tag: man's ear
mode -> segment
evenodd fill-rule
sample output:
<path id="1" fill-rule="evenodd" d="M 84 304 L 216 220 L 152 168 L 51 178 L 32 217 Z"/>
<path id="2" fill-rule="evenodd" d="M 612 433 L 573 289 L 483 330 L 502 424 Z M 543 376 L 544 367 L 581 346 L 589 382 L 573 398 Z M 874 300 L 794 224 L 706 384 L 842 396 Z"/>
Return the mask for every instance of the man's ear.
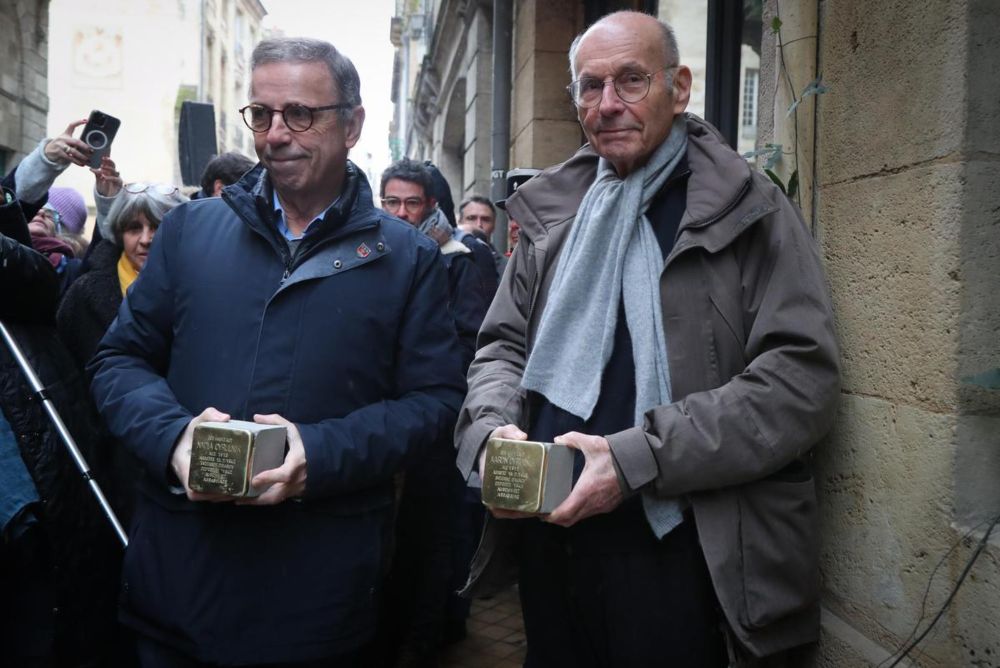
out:
<path id="1" fill-rule="evenodd" d="M 221 192 L 225 185 L 221 179 L 215 179 L 213 185 L 213 190 L 210 196 L 220 196 Z"/>
<path id="2" fill-rule="evenodd" d="M 672 84 L 673 106 L 673 111 L 674 115 L 679 115 L 685 111 L 690 100 L 692 81 L 692 74 L 690 69 L 684 65 L 679 65 L 674 75 Z"/>
<path id="3" fill-rule="evenodd" d="M 351 116 L 345 124 L 345 144 L 348 149 L 353 148 L 360 137 L 365 118 L 365 111 L 363 106 L 358 106 L 352 110 Z"/>
<path id="4" fill-rule="evenodd" d="M 432 209 L 436 207 L 437 205 L 437 199 L 432 196 L 427 196 L 428 204 L 429 208 Z"/>

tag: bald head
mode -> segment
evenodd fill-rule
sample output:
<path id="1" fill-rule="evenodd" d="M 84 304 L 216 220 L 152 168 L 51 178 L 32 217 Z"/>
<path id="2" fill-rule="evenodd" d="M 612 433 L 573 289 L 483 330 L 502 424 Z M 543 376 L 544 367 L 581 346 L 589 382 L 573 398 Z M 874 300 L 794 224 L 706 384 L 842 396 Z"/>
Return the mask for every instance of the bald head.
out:
<path id="1" fill-rule="evenodd" d="M 623 178 L 642 165 L 670 133 L 674 117 L 684 112 L 690 96 L 691 71 L 676 60 L 676 47 L 671 29 L 653 17 L 637 12 L 617 12 L 601 19 L 575 40 L 570 54 L 574 80 L 573 93 L 580 122 L 588 141 L 597 153 L 613 165 L 619 177 Z M 587 91 L 586 100 L 579 96 L 579 91 Z"/>
<path id="2" fill-rule="evenodd" d="M 581 41 L 594 31 L 600 31 L 610 29 L 615 30 L 632 31 L 637 37 L 642 36 L 648 37 L 653 34 L 661 41 L 665 63 L 679 63 L 679 52 L 676 39 L 672 27 L 668 24 L 642 12 L 630 11 L 618 11 L 603 17 L 574 39 L 569 50 L 569 59 L 571 79 L 575 80 L 578 76 L 579 69 L 576 59 Z"/>

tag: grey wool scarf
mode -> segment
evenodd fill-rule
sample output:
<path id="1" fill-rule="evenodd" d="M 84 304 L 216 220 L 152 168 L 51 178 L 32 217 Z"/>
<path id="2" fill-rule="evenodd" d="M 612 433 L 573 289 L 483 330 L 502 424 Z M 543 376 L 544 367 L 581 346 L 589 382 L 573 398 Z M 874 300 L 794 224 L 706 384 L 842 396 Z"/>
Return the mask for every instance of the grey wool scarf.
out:
<path id="1" fill-rule="evenodd" d="M 620 299 L 624 300 L 626 320 L 633 348 L 636 383 L 635 426 L 642 426 L 645 411 L 671 402 L 669 372 L 658 281 L 663 267 L 662 253 L 645 212 L 686 151 L 687 135 L 684 117 L 678 115 L 666 140 L 656 149 L 646 164 L 623 179 L 619 178 L 610 163 L 600 158 L 595 181 L 584 196 L 560 257 L 549 298 L 521 382 L 523 388 L 540 393 L 551 403 L 585 420 L 589 419 L 597 402 L 604 369 L 612 353 Z M 681 507 L 676 499 L 657 497 L 653 491 L 643 491 L 643 505 L 647 520 L 659 539 L 682 521 Z"/>

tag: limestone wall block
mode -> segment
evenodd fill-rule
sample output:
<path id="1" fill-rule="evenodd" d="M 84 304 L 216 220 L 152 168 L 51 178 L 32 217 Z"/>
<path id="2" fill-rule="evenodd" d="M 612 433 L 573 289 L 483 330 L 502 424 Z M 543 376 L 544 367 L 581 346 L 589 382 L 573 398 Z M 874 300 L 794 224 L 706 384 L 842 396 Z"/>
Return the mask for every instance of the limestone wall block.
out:
<path id="1" fill-rule="evenodd" d="M 532 54 L 526 66 L 517 70 L 514 74 L 512 85 L 511 133 L 514 137 L 533 121 L 534 100 L 536 93 L 534 85 L 534 54 Z"/>
<path id="2" fill-rule="evenodd" d="M 513 65 L 513 72 L 515 76 L 525 67 L 534 55 L 536 48 L 537 27 L 536 22 L 536 13 L 538 2 L 534 0 L 522 0 L 514 4 Z"/>
<path id="3" fill-rule="evenodd" d="M 543 51 L 539 51 L 534 58 L 534 71 L 533 86 L 535 91 L 532 111 L 535 118 L 577 121 L 576 109 L 566 89 L 570 82 L 570 76 L 566 66 L 566 60 L 564 54 Z"/>
<path id="4" fill-rule="evenodd" d="M 567 160 L 581 146 L 579 125 L 573 122 L 546 120 L 538 120 L 531 123 L 520 133 L 514 139 L 511 157 L 511 168 L 533 167 L 541 169 Z"/>
<path id="5" fill-rule="evenodd" d="M 908 633 L 919 616 L 921 601 L 932 571 L 959 535 L 951 528 L 952 460 L 956 419 L 954 415 L 941 414 L 873 398 L 845 395 L 829 447 L 817 448 L 816 463 L 822 530 L 821 568 L 825 595 L 833 607 L 849 611 L 850 623 L 871 640 L 892 648 Z M 943 601 L 950 586 L 953 563 L 949 559 L 931 587 L 930 601 Z M 947 646 L 935 652 L 943 655 L 951 651 Z M 946 628 L 939 637 L 948 638 Z"/>
<path id="6" fill-rule="evenodd" d="M 956 47 L 965 43 L 967 29 L 966 2 L 932 0 L 916 3 L 909 0 L 884 0 L 875 8 L 870 2 L 824 2 L 820 62 L 820 71 L 831 90 L 819 100 L 819 149 L 817 176 L 821 183 L 836 183 L 863 175 L 887 171 L 949 155 L 963 148 L 966 122 L 964 104 L 968 97 L 965 49 Z"/>
<path id="7" fill-rule="evenodd" d="M 547 0 L 536 3 L 536 49 L 542 51 L 561 53 L 563 58 L 564 71 L 568 72 L 568 65 L 567 54 L 570 46 L 578 31 L 578 27 L 574 19 L 580 7 L 580 3 L 576 0 Z"/>
<path id="8" fill-rule="evenodd" d="M 959 307 L 959 237 L 965 197 L 960 164 L 919 167 L 896 174 L 822 187 L 819 199 L 822 245 L 842 349 L 844 391 L 918 404 L 930 410 L 943 411 L 954 407 L 956 399 L 955 352 L 958 339 Z"/>

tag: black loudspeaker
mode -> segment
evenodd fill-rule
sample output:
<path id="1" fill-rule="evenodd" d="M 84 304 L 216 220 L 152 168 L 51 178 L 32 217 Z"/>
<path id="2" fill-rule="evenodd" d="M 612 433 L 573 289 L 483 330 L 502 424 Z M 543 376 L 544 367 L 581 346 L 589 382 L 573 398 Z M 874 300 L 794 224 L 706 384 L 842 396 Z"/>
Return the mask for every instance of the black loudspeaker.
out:
<path id="1" fill-rule="evenodd" d="M 201 176 L 208 162 L 217 155 L 216 128 L 214 106 L 208 103 L 185 101 L 181 107 L 178 137 L 179 158 L 182 181 L 184 185 L 200 185 Z"/>

